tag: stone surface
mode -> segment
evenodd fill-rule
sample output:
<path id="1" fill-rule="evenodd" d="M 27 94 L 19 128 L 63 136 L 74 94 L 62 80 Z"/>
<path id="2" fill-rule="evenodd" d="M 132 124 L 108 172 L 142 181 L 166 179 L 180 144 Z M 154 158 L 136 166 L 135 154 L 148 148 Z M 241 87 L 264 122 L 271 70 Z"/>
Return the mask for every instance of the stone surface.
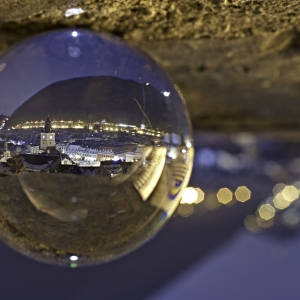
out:
<path id="1" fill-rule="evenodd" d="M 300 124 L 298 117 L 300 109 L 297 103 L 300 90 L 300 40 L 299 36 L 300 22 L 299 18 L 300 6 L 297 0 L 282 1 L 278 0 L 251 1 L 241 0 L 137 1 L 133 0 L 121 1 L 108 0 L 104 1 L 94 0 L 77 1 L 57 0 L 53 1 L 43 0 L 27 0 L 19 1 L 5 0 L 0 2 L 0 53 L 19 40 L 41 31 L 63 27 L 84 26 L 98 31 L 116 34 L 147 52 L 160 64 L 179 86 L 185 96 L 194 127 L 198 129 L 229 129 L 251 130 L 297 128 Z M 85 11 L 81 15 L 66 17 L 65 12 L 72 7 L 80 7 Z"/>

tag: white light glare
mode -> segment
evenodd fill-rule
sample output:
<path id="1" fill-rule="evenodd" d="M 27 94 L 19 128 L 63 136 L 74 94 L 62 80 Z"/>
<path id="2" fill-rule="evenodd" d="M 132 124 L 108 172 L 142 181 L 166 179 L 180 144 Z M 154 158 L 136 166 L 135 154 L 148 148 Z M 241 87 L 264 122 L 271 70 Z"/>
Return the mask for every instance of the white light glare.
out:
<path id="1" fill-rule="evenodd" d="M 77 31 L 73 31 L 72 34 L 73 37 L 77 37 L 78 36 L 78 32 Z"/>
<path id="2" fill-rule="evenodd" d="M 72 8 L 68 9 L 65 13 L 65 16 L 68 17 L 72 16 L 73 15 L 78 15 L 83 13 L 84 11 L 80 8 Z"/>
<path id="3" fill-rule="evenodd" d="M 187 141 L 186 143 L 186 147 L 189 148 L 192 146 L 191 142 Z"/>
<path id="4" fill-rule="evenodd" d="M 78 256 L 71 256 L 70 259 L 72 261 L 77 261 L 78 260 Z"/>
<path id="5" fill-rule="evenodd" d="M 177 154 L 173 152 L 170 152 L 169 155 L 170 158 L 175 159 L 177 158 Z"/>
<path id="6" fill-rule="evenodd" d="M 163 95 L 166 97 L 168 97 L 170 94 L 171 93 L 166 91 L 162 93 L 164 94 Z"/>

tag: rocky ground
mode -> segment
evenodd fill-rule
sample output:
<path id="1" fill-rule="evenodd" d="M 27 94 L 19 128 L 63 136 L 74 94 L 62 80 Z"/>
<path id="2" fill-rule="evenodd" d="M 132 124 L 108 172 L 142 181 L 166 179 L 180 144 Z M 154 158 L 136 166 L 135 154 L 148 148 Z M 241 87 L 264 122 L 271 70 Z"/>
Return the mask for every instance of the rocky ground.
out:
<path id="1" fill-rule="evenodd" d="M 5 0 L 0 2 L 0 54 L 16 42 L 30 35 L 46 30 L 63 27 L 84 26 L 98 31 L 113 33 L 127 40 L 150 54 L 166 71 L 179 86 L 184 94 L 190 111 L 194 128 L 235 130 L 288 129 L 300 127 L 298 117 L 300 109 L 297 104 L 300 87 L 300 17 L 300 5 L 298 0 L 235 0 L 139 1 L 131 0 L 117 1 L 107 0 L 103 1 L 95 0 L 74 1 L 62 0 L 49 1 L 43 0 L 29 0 L 19 1 Z M 84 13 L 76 16 L 66 17 L 65 12 L 72 7 L 81 7 Z"/>

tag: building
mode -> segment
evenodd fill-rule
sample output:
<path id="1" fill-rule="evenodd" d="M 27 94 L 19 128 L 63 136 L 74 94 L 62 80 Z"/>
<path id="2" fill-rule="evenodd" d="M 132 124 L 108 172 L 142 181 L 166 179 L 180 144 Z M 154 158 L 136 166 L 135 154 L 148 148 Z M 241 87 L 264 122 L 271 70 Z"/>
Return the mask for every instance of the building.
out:
<path id="1" fill-rule="evenodd" d="M 26 172 L 48 172 L 53 168 L 54 164 L 58 165 L 58 162 L 60 162 L 60 157 L 56 155 L 41 155 L 23 154 L 19 154 L 22 159 L 23 164 L 26 168 Z"/>
<path id="2" fill-rule="evenodd" d="M 59 143 L 57 144 L 56 145 L 56 149 L 60 151 L 62 153 L 66 153 L 66 150 L 69 145 L 68 143 Z"/>
<path id="3" fill-rule="evenodd" d="M 68 145 L 64 153 L 66 154 L 75 161 L 86 161 L 93 162 L 106 160 L 110 160 L 114 159 L 114 153 L 110 150 L 102 149 L 98 149 L 87 147 L 83 147 L 80 145 Z"/>
<path id="4" fill-rule="evenodd" d="M 51 121 L 48 114 L 48 116 L 45 122 L 44 133 L 43 131 L 40 135 L 40 149 L 42 150 L 46 150 L 49 148 L 55 148 L 55 133 L 54 133 L 52 128 Z"/>
<path id="5" fill-rule="evenodd" d="M 29 150 L 31 154 L 40 154 L 40 147 L 38 146 L 33 145 L 29 145 Z"/>

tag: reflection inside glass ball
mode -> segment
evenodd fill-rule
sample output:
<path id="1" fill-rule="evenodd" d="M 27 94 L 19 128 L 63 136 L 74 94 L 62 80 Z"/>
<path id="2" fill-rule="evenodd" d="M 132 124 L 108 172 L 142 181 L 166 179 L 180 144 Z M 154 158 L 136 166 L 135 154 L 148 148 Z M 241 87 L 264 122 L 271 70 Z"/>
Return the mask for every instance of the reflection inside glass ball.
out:
<path id="1" fill-rule="evenodd" d="M 73 267 L 109 261 L 130 252 L 151 238 L 170 217 L 179 204 L 182 191 L 187 185 L 192 167 L 193 151 L 189 122 L 182 95 L 161 70 L 149 57 L 114 37 L 85 30 L 66 30 L 45 33 L 24 41 L 0 57 L 0 237 L 11 247 L 24 254 L 40 261 Z"/>

